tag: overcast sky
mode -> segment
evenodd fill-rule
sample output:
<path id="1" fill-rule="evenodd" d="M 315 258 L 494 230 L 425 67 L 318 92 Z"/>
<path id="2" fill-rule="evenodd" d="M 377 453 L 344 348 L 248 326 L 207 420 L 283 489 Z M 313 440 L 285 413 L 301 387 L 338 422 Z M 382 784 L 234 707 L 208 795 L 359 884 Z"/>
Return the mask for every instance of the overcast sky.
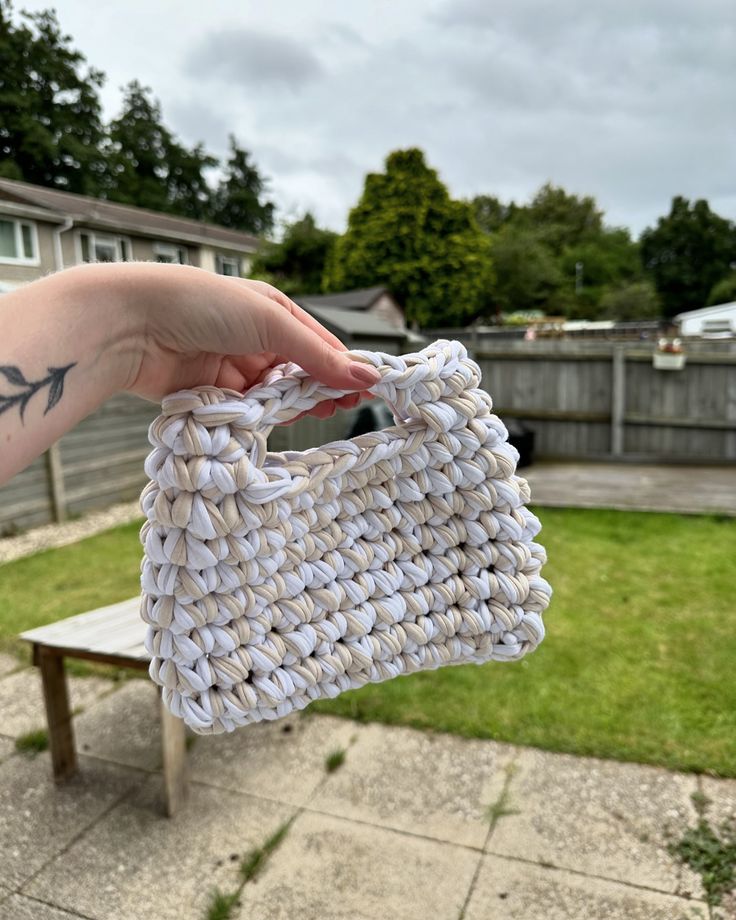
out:
<path id="1" fill-rule="evenodd" d="M 523 203 L 548 179 L 576 193 L 595 195 L 610 224 L 628 226 L 635 235 L 669 209 L 671 196 L 705 197 L 720 214 L 736 220 L 736 2 L 729 0 L 542 0 L 279 0 L 269 3 L 246 0 L 127 0 L 119 4 L 69 0 L 59 3 L 16 0 L 15 9 L 43 9 L 55 5 L 62 25 L 91 64 L 108 74 L 102 96 L 106 120 L 119 114 L 122 85 L 135 78 L 150 86 L 162 104 L 164 121 L 189 147 L 201 140 L 215 156 L 225 156 L 228 132 L 233 132 L 267 177 L 281 216 L 292 218 L 311 208 L 320 223 L 340 231 L 361 191 L 365 172 L 380 170 L 389 151 L 418 145 L 456 198 L 488 193 Z"/>

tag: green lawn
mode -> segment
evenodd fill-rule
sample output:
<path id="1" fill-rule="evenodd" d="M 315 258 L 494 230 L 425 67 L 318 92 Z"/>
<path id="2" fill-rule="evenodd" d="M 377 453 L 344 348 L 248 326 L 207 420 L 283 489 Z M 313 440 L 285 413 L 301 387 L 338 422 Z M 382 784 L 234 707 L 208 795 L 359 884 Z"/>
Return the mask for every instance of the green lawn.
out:
<path id="1" fill-rule="evenodd" d="M 660 764 L 736 777 L 736 610 L 734 606 L 736 520 L 716 517 L 582 510 L 538 509 L 550 561 L 544 571 L 555 592 L 545 618 L 548 636 L 537 651 L 520 662 L 445 668 L 366 687 L 309 707 L 314 710 L 539 746 L 548 749 Z M 139 521 L 74 544 L 0 566 L 0 646 L 18 650 L 17 631 L 138 593 L 141 550 L 138 540 Z"/>

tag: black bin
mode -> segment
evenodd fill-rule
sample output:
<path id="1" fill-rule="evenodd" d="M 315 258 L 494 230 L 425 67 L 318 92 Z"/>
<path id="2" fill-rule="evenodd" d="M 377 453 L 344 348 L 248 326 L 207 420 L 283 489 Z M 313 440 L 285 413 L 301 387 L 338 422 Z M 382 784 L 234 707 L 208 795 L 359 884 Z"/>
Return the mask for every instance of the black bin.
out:
<path id="1" fill-rule="evenodd" d="M 509 433 L 508 441 L 518 450 L 519 454 L 518 468 L 531 465 L 533 460 L 535 432 L 523 423 L 519 418 L 502 419 Z"/>

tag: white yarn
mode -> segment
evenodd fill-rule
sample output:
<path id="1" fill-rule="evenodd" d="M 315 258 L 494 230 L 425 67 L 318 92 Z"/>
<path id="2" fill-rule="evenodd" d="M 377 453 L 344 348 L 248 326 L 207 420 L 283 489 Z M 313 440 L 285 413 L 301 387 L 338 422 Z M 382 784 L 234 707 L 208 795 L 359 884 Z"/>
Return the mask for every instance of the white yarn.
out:
<path id="1" fill-rule="evenodd" d="M 252 722 L 282 717 L 317 700 L 372 682 L 442 665 L 518 660 L 544 638 L 543 614 L 552 591 L 540 573 L 547 556 L 535 539 L 541 524 L 525 505 L 530 496 L 527 482 L 515 474 L 518 455 L 480 382 L 480 371 L 460 342 L 440 340 L 419 352 L 398 357 L 367 351 L 352 352 L 381 371 L 381 381 L 369 389 L 391 406 L 397 426 L 305 451 L 267 452 L 266 439 L 271 428 L 326 399 L 345 395 L 314 380 L 295 364 L 278 366 L 246 394 L 207 385 L 169 395 L 148 431 L 153 448 L 144 465 L 150 481 L 141 494 L 141 506 L 147 518 L 139 534 L 143 545 L 141 614 L 148 627 L 144 646 L 152 656 L 149 671 L 169 709 L 199 734 L 221 733 Z"/>

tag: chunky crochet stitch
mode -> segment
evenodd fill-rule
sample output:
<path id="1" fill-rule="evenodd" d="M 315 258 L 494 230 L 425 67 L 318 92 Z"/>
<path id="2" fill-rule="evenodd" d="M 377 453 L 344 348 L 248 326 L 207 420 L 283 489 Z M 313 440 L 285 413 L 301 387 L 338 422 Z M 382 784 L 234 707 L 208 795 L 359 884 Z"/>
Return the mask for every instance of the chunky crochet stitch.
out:
<path id="1" fill-rule="evenodd" d="M 534 541 L 541 524 L 528 509 L 529 487 L 515 472 L 518 455 L 480 382 L 480 369 L 460 342 L 440 340 L 419 352 L 398 357 L 369 351 L 352 352 L 381 371 L 381 380 L 370 389 L 392 408 L 396 426 L 302 452 L 267 452 L 266 439 L 272 427 L 325 399 L 345 395 L 312 379 L 294 363 L 277 367 L 245 394 L 208 385 L 175 393 L 163 399 L 162 412 L 148 428 L 153 449 L 144 465 L 150 481 L 140 496 L 144 513 L 141 614 L 148 626 L 145 645 L 152 657 L 149 670 L 168 708 L 199 734 L 216 734 L 256 721 L 281 717 L 314 701 L 358 686 L 441 665 L 517 660 L 537 646 L 544 636 L 542 616 L 552 591 L 539 572 L 546 559 L 544 548 Z"/>

